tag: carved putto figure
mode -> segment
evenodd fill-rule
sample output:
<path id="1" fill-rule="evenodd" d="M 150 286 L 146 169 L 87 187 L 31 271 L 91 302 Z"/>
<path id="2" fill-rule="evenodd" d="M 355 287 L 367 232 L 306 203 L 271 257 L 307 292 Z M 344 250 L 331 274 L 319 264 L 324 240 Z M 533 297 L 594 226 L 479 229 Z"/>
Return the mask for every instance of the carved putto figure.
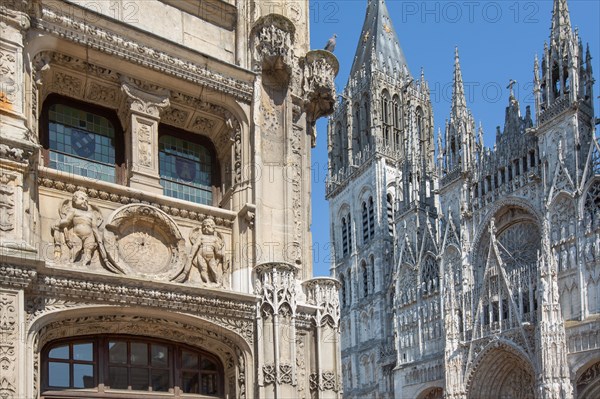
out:
<path id="1" fill-rule="evenodd" d="M 198 282 L 198 273 L 202 283 L 220 286 L 224 286 L 224 278 L 228 268 L 225 257 L 223 236 L 215 228 L 215 223 L 213 219 L 207 218 L 202 222 L 202 226 L 193 230 L 190 235 L 190 240 L 193 246 L 190 259 L 191 265 L 189 280 L 191 282 Z"/>
<path id="2" fill-rule="evenodd" d="M 56 259 L 60 259 L 63 254 L 63 250 L 66 245 L 70 252 L 69 259 L 72 262 L 78 262 L 82 265 L 88 265 L 91 261 L 93 256 L 101 241 L 101 237 L 99 228 L 103 221 L 101 214 L 98 208 L 88 203 L 88 197 L 86 193 L 82 191 L 76 191 L 73 195 L 71 200 L 65 200 L 59 210 L 60 220 L 52 226 L 54 242 L 54 255 Z M 77 244 L 79 240 L 81 247 Z"/>

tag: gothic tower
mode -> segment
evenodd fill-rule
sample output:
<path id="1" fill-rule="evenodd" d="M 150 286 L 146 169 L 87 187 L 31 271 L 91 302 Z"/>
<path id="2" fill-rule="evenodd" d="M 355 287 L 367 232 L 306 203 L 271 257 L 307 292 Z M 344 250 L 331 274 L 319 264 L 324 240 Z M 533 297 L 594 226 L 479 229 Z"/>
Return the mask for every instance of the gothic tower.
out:
<path id="1" fill-rule="evenodd" d="M 342 282 L 341 307 L 343 326 L 342 356 L 345 397 L 394 397 L 393 371 L 397 360 L 395 351 L 392 308 L 395 301 L 395 285 L 391 282 L 398 256 L 395 235 L 401 235 L 407 244 L 406 252 L 418 256 L 427 235 L 432 245 L 435 240 L 435 223 L 429 222 L 436 217 L 433 193 L 436 185 L 434 170 L 433 118 L 428 87 L 423 74 L 416 80 L 410 72 L 384 0 L 368 0 L 365 20 L 347 85 L 335 112 L 330 119 L 328 132 L 329 176 L 326 194 L 330 204 L 331 236 L 335 244 L 333 274 Z M 426 284 L 432 291 L 437 289 L 437 276 Z M 400 225 L 395 219 L 402 214 Z"/>

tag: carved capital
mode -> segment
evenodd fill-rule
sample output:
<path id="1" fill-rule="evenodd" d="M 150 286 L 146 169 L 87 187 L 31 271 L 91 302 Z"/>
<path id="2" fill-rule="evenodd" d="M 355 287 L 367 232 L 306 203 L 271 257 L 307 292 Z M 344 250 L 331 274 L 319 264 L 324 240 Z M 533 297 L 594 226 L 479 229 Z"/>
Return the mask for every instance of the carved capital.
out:
<path id="1" fill-rule="evenodd" d="M 272 313 L 277 315 L 280 311 L 295 314 L 296 310 L 296 276 L 298 272 L 298 268 L 291 264 L 282 262 L 258 264 L 255 268 L 257 278 L 255 282 L 256 294 L 262 297 L 261 302 L 262 312 L 268 314 Z"/>
<path id="2" fill-rule="evenodd" d="M 307 293 L 307 302 L 318 307 L 314 320 L 317 326 L 328 324 L 334 328 L 339 327 L 340 315 L 339 290 L 341 283 L 333 278 L 315 278 L 302 283 Z"/>
<path id="3" fill-rule="evenodd" d="M 123 111 L 128 114 L 129 112 L 141 114 L 158 120 L 162 111 L 169 107 L 170 103 L 169 97 L 171 92 L 153 85 L 145 84 L 141 82 L 136 86 L 128 80 L 121 83 L 121 88 L 124 94 L 124 107 Z"/>

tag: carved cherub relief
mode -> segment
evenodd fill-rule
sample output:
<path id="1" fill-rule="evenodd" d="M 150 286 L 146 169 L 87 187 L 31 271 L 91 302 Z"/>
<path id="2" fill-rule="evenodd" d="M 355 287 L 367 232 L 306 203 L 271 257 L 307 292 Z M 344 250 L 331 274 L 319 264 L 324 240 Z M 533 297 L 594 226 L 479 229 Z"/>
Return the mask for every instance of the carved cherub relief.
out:
<path id="1" fill-rule="evenodd" d="M 222 234 L 216 231 L 214 219 L 208 218 L 202 222 L 202 226 L 193 230 L 190 234 L 190 240 L 193 245 L 190 258 L 191 265 L 188 282 L 200 282 L 205 284 L 214 285 L 221 287 L 225 285 L 225 280 L 228 273 L 229 265 L 225 257 L 224 244 L 224 240 Z"/>
<path id="2" fill-rule="evenodd" d="M 62 204 L 59 210 L 60 219 L 52 226 L 52 230 L 54 241 L 54 255 L 56 260 L 61 259 L 66 248 L 69 252 L 69 256 L 68 260 L 71 262 L 77 262 L 83 265 L 88 265 L 91 261 L 94 254 L 101 242 L 101 237 L 99 228 L 103 221 L 101 214 L 98 208 L 88 203 L 88 197 L 86 193 L 82 191 L 76 191 L 73 195 L 71 200 L 65 200 Z"/>

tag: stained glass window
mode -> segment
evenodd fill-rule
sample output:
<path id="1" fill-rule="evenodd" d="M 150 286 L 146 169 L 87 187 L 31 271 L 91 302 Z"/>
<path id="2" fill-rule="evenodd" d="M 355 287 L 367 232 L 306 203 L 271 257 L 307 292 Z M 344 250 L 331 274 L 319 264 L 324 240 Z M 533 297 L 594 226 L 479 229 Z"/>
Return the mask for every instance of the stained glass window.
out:
<path id="1" fill-rule="evenodd" d="M 208 205 L 212 205 L 212 155 L 208 148 L 199 144 L 168 135 L 162 135 L 159 140 L 159 161 L 161 181 L 165 195 L 185 200 Z"/>
<path id="2" fill-rule="evenodd" d="M 48 110 L 48 134 L 49 166 L 61 171 L 108 182 L 115 182 L 115 127 L 107 118 L 97 114 L 63 104 L 57 103 L 51 105 Z"/>

